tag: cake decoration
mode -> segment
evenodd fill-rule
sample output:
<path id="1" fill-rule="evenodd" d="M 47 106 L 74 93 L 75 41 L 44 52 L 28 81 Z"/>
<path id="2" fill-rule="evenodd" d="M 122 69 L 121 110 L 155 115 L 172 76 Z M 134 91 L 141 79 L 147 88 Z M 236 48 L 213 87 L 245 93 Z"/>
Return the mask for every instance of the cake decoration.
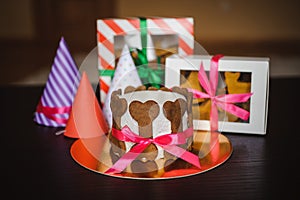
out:
<path id="1" fill-rule="evenodd" d="M 112 166 L 107 169 L 106 173 L 129 173 L 135 176 L 144 177 L 159 177 L 167 171 L 179 167 L 187 168 L 193 165 L 200 168 L 199 157 L 191 152 L 192 150 L 193 134 L 192 113 L 191 107 L 192 105 L 192 94 L 186 89 L 176 87 L 169 89 L 164 87 L 160 89 L 152 87 L 146 88 L 144 85 L 136 88 L 132 87 L 127 87 L 122 94 L 122 89 L 113 92 L 111 96 L 111 105 L 113 123 L 111 132 L 109 134 L 109 149 L 111 162 Z M 100 161 L 99 166 L 99 171 L 104 167 Z"/>

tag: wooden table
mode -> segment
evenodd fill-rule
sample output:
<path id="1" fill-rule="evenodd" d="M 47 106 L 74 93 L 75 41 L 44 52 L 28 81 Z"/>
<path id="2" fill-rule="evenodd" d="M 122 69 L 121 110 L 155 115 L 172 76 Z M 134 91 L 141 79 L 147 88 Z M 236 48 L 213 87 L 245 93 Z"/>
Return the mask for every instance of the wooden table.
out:
<path id="1" fill-rule="evenodd" d="M 1 195 L 9 195 L 9 199 L 21 198 L 36 199 L 125 199 L 237 199 L 273 199 L 277 198 L 292 199 L 299 198 L 299 171 L 296 163 L 299 163 L 300 132 L 297 126 L 299 122 L 299 101 L 296 97 L 296 92 L 299 92 L 300 78 L 279 78 L 270 80 L 270 90 L 267 135 L 257 135 L 230 133 L 223 133 L 231 140 L 233 147 L 233 154 L 225 163 L 210 171 L 196 175 L 179 179 L 146 181 L 124 179 L 106 176 L 86 169 L 75 162 L 70 155 L 70 148 L 75 139 L 54 135 L 58 128 L 44 127 L 33 123 L 33 113 L 43 90 L 42 86 L 0 86 L 1 126 L 1 188 Z"/>

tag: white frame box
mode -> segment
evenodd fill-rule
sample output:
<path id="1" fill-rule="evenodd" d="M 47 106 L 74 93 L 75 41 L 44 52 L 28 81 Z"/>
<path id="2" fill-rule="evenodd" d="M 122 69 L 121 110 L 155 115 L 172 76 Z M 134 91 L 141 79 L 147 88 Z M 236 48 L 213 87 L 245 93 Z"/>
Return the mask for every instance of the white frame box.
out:
<path id="1" fill-rule="evenodd" d="M 219 121 L 219 131 L 224 132 L 258 134 L 262 135 L 266 134 L 267 124 L 268 101 L 269 81 L 269 58 L 265 57 L 242 57 L 224 56 L 219 61 L 219 72 L 251 72 L 251 91 L 253 94 L 250 99 L 250 112 L 249 123 L 233 122 L 224 121 L 224 122 Z M 166 59 L 165 82 L 166 87 L 180 86 L 180 78 L 181 70 L 187 70 L 198 71 L 200 67 L 201 62 L 203 63 L 205 71 L 209 71 L 212 56 L 202 55 L 180 56 L 176 54 L 171 56 Z M 194 120 L 194 129 L 201 130 L 209 130 L 209 120 Z"/>

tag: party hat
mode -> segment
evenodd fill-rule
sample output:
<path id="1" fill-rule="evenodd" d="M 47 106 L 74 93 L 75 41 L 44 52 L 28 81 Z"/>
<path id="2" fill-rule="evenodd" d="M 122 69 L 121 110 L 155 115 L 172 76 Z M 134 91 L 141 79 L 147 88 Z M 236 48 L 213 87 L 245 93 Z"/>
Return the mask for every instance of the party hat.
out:
<path id="1" fill-rule="evenodd" d="M 34 121 L 42 125 L 56 127 L 63 127 L 66 125 L 76 91 L 79 80 L 79 72 L 74 60 L 70 53 L 66 42 L 63 37 L 61 37 L 54 61 L 47 81 L 41 98 L 37 106 L 36 111 L 34 115 Z"/>
<path id="2" fill-rule="evenodd" d="M 124 90 L 127 86 L 131 86 L 136 87 L 142 85 L 142 83 L 139 77 L 136 67 L 132 58 L 130 54 L 129 49 L 127 45 L 126 44 L 123 48 L 122 52 L 117 65 L 112 82 L 106 97 L 103 107 L 103 112 L 108 124 L 111 129 L 112 125 L 112 115 L 110 105 L 110 101 L 112 92 L 116 90 L 120 89 Z"/>
<path id="3" fill-rule="evenodd" d="M 90 138 L 100 136 L 104 134 L 108 133 L 108 128 L 104 117 L 97 99 L 91 84 L 86 73 L 87 72 L 83 72 L 81 80 L 73 103 L 72 108 L 69 119 L 67 123 L 64 135 L 68 137 L 75 138 Z"/>

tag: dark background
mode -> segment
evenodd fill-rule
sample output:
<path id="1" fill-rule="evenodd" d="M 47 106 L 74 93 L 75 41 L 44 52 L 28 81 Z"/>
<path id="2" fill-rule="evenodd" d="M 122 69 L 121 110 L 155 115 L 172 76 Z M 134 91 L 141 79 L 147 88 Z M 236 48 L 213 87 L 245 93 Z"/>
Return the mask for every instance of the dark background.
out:
<path id="1" fill-rule="evenodd" d="M 221 53 L 225 55 L 244 56 L 256 56 L 271 57 L 270 68 L 272 77 L 281 77 L 300 76 L 299 64 L 300 42 L 300 28 L 299 24 L 300 14 L 298 10 L 300 4 L 295 0 L 276 1 L 266 0 L 262 1 L 258 0 L 215 0 L 211 1 L 199 0 L 167 0 L 163 1 L 155 0 L 150 1 L 132 0 L 9 0 L 0 1 L 0 43 L 1 47 L 0 84 L 26 84 L 26 77 L 31 76 L 32 80 L 44 73 L 44 78 L 40 78 L 41 82 L 35 81 L 42 84 L 47 74 L 50 69 L 60 37 L 63 35 L 69 46 L 70 50 L 78 65 L 80 65 L 83 59 L 96 45 L 96 20 L 100 18 L 119 17 L 154 16 L 170 17 L 175 16 L 190 16 L 194 18 L 195 28 L 195 40 L 200 44 L 211 54 Z"/>

